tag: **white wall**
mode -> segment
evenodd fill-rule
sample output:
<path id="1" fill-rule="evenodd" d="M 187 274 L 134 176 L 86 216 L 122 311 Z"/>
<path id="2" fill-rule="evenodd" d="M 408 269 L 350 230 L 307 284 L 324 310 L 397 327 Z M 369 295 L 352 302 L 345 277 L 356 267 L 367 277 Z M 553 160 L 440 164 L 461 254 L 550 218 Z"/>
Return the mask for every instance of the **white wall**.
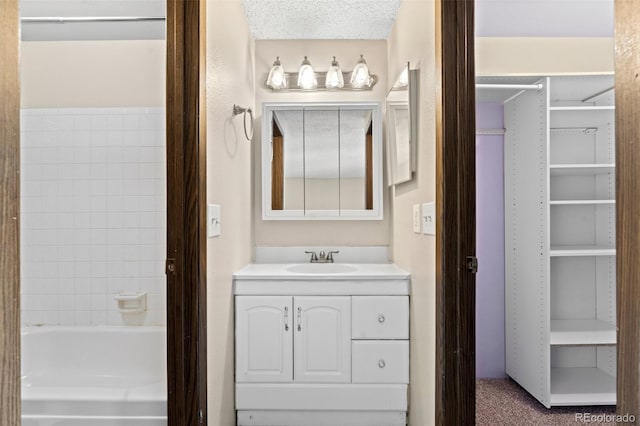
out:
<path id="1" fill-rule="evenodd" d="M 165 107 L 165 78 L 166 72 L 165 53 L 165 40 L 127 40 L 125 41 L 77 41 L 55 42 L 22 42 L 20 46 L 21 52 L 21 107 L 26 108 L 101 107 Z"/>
<path id="2" fill-rule="evenodd" d="M 256 143 L 245 140 L 242 128 L 242 116 L 232 117 L 233 104 L 254 108 L 254 45 L 240 0 L 219 1 L 211 0 L 207 3 L 207 141 L 207 202 L 221 204 L 221 237 L 208 239 L 207 251 L 208 361 L 208 421 L 211 426 L 235 426 L 234 385 L 234 309 L 232 289 L 232 273 L 251 261 L 252 253 L 252 216 L 253 208 L 252 181 L 253 175 L 252 152 Z"/>
<path id="3" fill-rule="evenodd" d="M 256 42 L 255 79 L 256 128 L 253 144 L 255 148 L 254 207 L 255 233 L 255 242 L 257 246 L 302 246 L 306 245 L 361 246 L 371 246 L 388 245 L 390 241 L 389 197 L 386 182 L 384 186 L 384 220 L 380 221 L 263 221 L 261 210 L 261 133 L 260 124 L 262 116 L 261 107 L 263 102 L 292 102 L 373 101 L 383 102 L 387 91 L 387 52 L 386 41 L 362 40 L 260 40 Z M 344 70 L 351 70 L 359 58 L 363 53 L 372 73 L 378 75 L 379 81 L 371 92 L 273 92 L 265 86 L 266 77 L 277 55 L 279 56 L 286 71 L 294 71 L 298 69 L 305 54 L 317 71 L 326 71 L 334 55 Z"/>
<path id="4" fill-rule="evenodd" d="M 476 75 L 483 76 L 506 75 L 533 75 L 588 74 L 609 73 L 613 72 L 614 50 L 614 42 L 612 37 L 572 37 L 476 37 L 475 42 Z"/>
<path id="5" fill-rule="evenodd" d="M 411 272 L 411 330 L 410 401 L 409 424 L 413 426 L 424 426 L 435 424 L 435 237 L 412 233 L 412 207 L 416 204 L 435 200 L 435 102 L 436 98 L 435 71 L 435 3 L 430 0 L 405 0 L 401 4 L 397 19 L 388 40 L 389 87 L 409 60 L 413 69 L 419 62 L 420 74 L 419 115 L 419 130 L 417 152 L 417 171 L 412 181 L 395 186 L 392 196 L 393 221 L 392 246 L 393 260 L 401 267 Z"/>

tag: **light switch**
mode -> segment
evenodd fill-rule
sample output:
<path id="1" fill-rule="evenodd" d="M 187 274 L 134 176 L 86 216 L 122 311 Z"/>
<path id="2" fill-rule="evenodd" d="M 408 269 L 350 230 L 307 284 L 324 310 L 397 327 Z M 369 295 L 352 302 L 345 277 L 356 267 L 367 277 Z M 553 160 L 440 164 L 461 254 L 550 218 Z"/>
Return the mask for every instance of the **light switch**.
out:
<path id="1" fill-rule="evenodd" d="M 423 234 L 430 235 L 435 235 L 436 232 L 435 223 L 436 218 L 435 203 L 433 202 L 422 204 L 422 230 Z"/>
<path id="2" fill-rule="evenodd" d="M 417 204 L 413 205 L 413 229 L 414 233 L 420 233 L 421 231 L 421 208 L 420 204 Z"/>
<path id="3" fill-rule="evenodd" d="M 207 238 L 218 236 L 220 236 L 221 232 L 220 206 L 215 204 L 214 204 L 208 204 L 207 213 Z"/>

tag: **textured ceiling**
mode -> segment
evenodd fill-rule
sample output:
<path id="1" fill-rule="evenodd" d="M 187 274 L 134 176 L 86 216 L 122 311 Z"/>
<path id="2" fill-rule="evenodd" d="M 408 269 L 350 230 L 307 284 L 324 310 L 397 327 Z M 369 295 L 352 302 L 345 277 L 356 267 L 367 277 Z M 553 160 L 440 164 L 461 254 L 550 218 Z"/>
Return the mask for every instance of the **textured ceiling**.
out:
<path id="1" fill-rule="evenodd" d="M 396 17 L 401 0 L 242 0 L 252 33 L 256 39 L 387 39 Z"/>

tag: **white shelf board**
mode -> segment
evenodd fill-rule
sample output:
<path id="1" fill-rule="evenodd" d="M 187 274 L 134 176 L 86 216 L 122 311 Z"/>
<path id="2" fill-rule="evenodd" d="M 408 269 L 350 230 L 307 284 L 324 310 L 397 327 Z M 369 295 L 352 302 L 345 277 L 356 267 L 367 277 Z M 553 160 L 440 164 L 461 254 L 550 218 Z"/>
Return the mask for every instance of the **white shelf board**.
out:
<path id="1" fill-rule="evenodd" d="M 577 176 L 611 174 L 615 172 L 615 164 L 553 164 L 549 166 L 551 176 Z"/>
<path id="2" fill-rule="evenodd" d="M 550 345 L 612 345 L 616 344 L 616 327 L 608 322 L 593 319 L 577 320 L 552 320 L 550 326 L 551 330 L 550 337 Z"/>
<path id="3" fill-rule="evenodd" d="M 615 200 L 553 200 L 548 203 L 551 205 L 575 205 L 596 204 L 615 204 Z"/>
<path id="4" fill-rule="evenodd" d="M 615 110 L 615 106 L 550 106 L 549 109 L 551 111 L 592 111 L 611 110 Z"/>
<path id="5" fill-rule="evenodd" d="M 564 257 L 587 256 L 616 256 L 616 251 L 615 247 L 592 245 L 556 245 L 550 247 L 549 255 L 552 257 Z"/>
<path id="6" fill-rule="evenodd" d="M 579 367 L 567 368 L 551 368 L 551 391 L 550 402 L 552 406 L 583 405 L 616 405 L 616 378 L 597 368 Z"/>

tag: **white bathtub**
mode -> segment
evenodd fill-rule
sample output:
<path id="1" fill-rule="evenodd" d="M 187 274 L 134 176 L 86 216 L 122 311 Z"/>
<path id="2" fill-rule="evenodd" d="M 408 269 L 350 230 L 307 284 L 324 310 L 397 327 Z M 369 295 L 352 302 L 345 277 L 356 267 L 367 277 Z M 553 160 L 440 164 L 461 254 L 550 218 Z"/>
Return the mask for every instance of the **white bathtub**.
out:
<path id="1" fill-rule="evenodd" d="M 166 381 L 166 329 L 162 327 L 27 327 L 22 329 L 22 426 L 159 426 L 167 424 L 166 411 L 167 388 Z"/>

